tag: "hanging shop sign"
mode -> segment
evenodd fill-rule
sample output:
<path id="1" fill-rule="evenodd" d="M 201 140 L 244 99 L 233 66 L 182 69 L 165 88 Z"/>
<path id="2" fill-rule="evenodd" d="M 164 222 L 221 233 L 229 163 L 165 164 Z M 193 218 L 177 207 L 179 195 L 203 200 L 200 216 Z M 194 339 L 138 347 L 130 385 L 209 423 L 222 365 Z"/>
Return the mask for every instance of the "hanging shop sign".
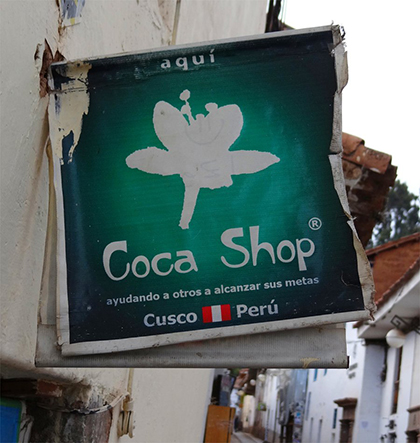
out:
<path id="1" fill-rule="evenodd" d="M 50 128 L 55 161 L 55 180 L 58 212 L 59 316 L 59 339 L 64 355 L 109 352 L 156 346 L 194 340 L 271 331 L 367 318 L 371 308 L 372 283 L 368 263 L 357 237 L 347 206 L 341 168 L 340 94 L 346 80 L 345 56 L 339 28 L 334 26 L 182 47 L 174 47 L 152 52 L 53 64 L 51 72 Z"/>

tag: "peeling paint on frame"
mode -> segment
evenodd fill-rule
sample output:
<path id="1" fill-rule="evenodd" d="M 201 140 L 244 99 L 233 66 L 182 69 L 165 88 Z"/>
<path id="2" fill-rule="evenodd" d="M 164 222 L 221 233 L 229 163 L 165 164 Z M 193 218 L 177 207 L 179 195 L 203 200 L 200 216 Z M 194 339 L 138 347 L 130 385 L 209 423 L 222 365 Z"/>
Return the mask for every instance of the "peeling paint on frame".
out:
<path id="1" fill-rule="evenodd" d="M 330 152 L 332 153 L 329 158 L 334 179 L 334 186 L 341 203 L 343 211 L 348 219 L 348 224 L 352 230 L 354 247 L 357 254 L 358 271 L 364 299 L 365 308 L 369 313 L 371 319 L 373 319 L 373 314 L 376 310 L 376 306 L 374 302 L 374 295 L 375 291 L 371 267 L 357 233 L 349 208 L 342 165 L 342 117 L 341 113 L 342 105 L 342 92 L 348 81 L 348 75 L 347 56 L 343 40 L 341 34 L 341 30 L 338 26 L 333 29 L 334 46 L 331 51 L 335 57 L 335 61 L 337 80 L 337 90 L 334 99 L 334 113 L 332 139 L 330 146 Z"/>
<path id="2" fill-rule="evenodd" d="M 63 79 L 60 90 L 56 90 L 54 83 L 50 82 L 51 91 L 49 104 L 50 136 L 54 154 L 60 159 L 61 163 L 65 162 L 71 162 L 74 151 L 76 148 L 81 134 L 83 122 L 83 116 L 88 114 L 89 110 L 89 94 L 87 86 L 87 77 L 91 64 L 80 62 L 69 65 L 63 65 L 59 68 Z"/>

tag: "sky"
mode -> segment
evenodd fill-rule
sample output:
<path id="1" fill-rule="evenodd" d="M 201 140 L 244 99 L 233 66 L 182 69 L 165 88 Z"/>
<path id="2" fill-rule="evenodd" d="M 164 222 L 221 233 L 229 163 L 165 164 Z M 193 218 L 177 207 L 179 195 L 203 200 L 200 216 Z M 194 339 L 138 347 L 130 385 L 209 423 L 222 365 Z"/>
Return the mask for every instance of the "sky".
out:
<path id="1" fill-rule="evenodd" d="M 416 0 L 290 0 L 283 0 L 286 9 L 282 13 L 284 22 L 296 29 L 328 25 L 332 23 L 344 26 L 348 60 L 349 81 L 343 92 L 343 131 L 364 139 L 367 147 L 392 155 L 392 164 L 398 167 L 398 179 L 406 183 L 412 193 L 419 195 L 420 185 L 420 86 L 420 69 L 418 20 L 420 16 L 420 2 Z"/>

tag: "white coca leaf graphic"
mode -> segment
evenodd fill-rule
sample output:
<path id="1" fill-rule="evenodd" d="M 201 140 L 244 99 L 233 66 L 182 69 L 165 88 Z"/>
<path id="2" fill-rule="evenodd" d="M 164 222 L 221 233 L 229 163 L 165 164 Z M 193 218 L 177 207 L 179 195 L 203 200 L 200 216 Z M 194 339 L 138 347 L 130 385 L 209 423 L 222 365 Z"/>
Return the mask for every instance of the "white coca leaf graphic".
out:
<path id="1" fill-rule="evenodd" d="M 148 147 L 148 148 L 136 151 L 126 158 L 126 162 L 129 167 L 133 169 L 137 168 L 138 169 L 148 173 L 158 174 L 163 176 L 177 174 L 179 174 L 174 164 L 170 159 L 172 153 L 155 147 Z"/>
<path id="2" fill-rule="evenodd" d="M 231 173 L 232 175 L 245 174 L 250 174 L 258 172 L 265 169 L 275 163 L 279 162 L 279 158 L 272 154 L 267 152 L 253 151 L 234 151 L 230 152 L 231 162 L 232 166 Z"/>
<path id="3" fill-rule="evenodd" d="M 229 151 L 229 149 L 239 136 L 243 125 L 243 117 L 240 108 L 235 104 L 219 107 L 214 102 L 206 105 L 207 115 L 197 114 L 194 119 L 188 100 L 191 92 L 184 90 L 179 97 L 185 102 L 180 111 L 168 103 L 163 101 L 158 102 L 155 106 L 153 116 L 154 129 L 159 139 L 168 150 L 152 147 L 138 150 L 128 156 L 126 162 L 129 167 L 148 173 L 158 174 L 163 176 L 177 174 L 181 176 L 185 185 L 184 202 L 179 226 L 183 229 L 188 229 L 193 216 L 200 188 L 215 189 L 232 185 L 232 175 L 256 173 L 280 161 L 278 157 L 270 153 L 251 150 Z"/>

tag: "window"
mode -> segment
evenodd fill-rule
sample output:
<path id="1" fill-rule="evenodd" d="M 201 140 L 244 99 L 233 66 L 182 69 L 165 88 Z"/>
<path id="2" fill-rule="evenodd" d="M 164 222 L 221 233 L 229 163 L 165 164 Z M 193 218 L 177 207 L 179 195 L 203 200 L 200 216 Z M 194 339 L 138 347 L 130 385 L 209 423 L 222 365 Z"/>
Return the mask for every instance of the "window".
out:
<path id="1" fill-rule="evenodd" d="M 335 429 L 336 429 L 337 421 L 337 413 L 338 409 L 336 407 L 334 410 L 333 417 L 332 428 Z"/>
<path id="2" fill-rule="evenodd" d="M 319 419 L 318 432 L 317 439 L 317 443 L 321 443 L 322 441 L 321 436 L 322 438 L 322 422 L 323 424 L 322 418 L 320 421 Z"/>
<path id="3" fill-rule="evenodd" d="M 324 377 L 327 373 L 328 369 L 324 369 Z"/>
<path id="4" fill-rule="evenodd" d="M 404 348 L 398 348 L 397 350 L 396 348 L 395 366 L 394 377 L 393 390 L 392 403 L 391 414 L 393 414 L 397 413 L 398 405 L 398 401 L 400 385 L 401 368 L 402 356 L 402 349 Z"/>
<path id="5" fill-rule="evenodd" d="M 312 436 L 313 432 L 313 418 L 312 416 L 310 423 L 309 437 L 309 441 L 312 442 L 313 440 Z"/>
<path id="6" fill-rule="evenodd" d="M 311 392 L 308 393 L 308 394 L 306 406 L 305 419 L 306 420 L 308 420 L 310 409 L 311 396 Z"/>
<path id="7" fill-rule="evenodd" d="M 314 372 L 314 376 L 313 381 L 316 381 L 317 380 L 318 370 L 319 369 L 315 369 Z"/>

